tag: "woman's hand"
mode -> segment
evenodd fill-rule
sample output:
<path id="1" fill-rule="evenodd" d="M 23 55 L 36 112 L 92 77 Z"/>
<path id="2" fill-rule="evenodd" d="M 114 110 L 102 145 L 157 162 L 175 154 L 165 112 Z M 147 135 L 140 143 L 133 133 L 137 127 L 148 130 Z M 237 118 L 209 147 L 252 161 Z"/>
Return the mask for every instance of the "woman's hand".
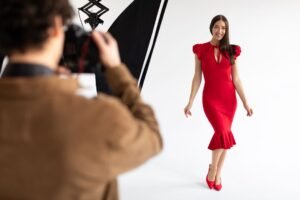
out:
<path id="1" fill-rule="evenodd" d="M 244 107 L 247 112 L 247 116 L 249 116 L 249 117 L 253 115 L 253 111 L 251 107 L 247 104 L 244 104 Z"/>
<path id="2" fill-rule="evenodd" d="M 190 110 L 191 110 L 192 105 L 189 103 L 184 109 L 184 113 L 186 117 L 192 116 L 192 114 Z"/>

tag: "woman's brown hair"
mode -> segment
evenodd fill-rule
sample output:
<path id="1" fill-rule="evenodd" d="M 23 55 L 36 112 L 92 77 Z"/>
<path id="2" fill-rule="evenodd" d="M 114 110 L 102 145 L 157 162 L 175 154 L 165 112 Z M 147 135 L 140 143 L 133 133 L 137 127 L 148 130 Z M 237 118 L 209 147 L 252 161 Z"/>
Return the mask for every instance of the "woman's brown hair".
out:
<path id="1" fill-rule="evenodd" d="M 224 55 L 229 56 L 230 61 L 232 65 L 235 63 L 234 58 L 234 47 L 233 49 L 231 44 L 230 46 L 229 31 L 229 23 L 227 19 L 224 15 L 217 15 L 211 20 L 210 27 L 210 31 L 212 35 L 212 30 L 216 22 L 221 20 L 222 21 L 225 23 L 225 34 L 221 41 L 220 40 L 219 48 L 220 46 L 220 50 Z"/>

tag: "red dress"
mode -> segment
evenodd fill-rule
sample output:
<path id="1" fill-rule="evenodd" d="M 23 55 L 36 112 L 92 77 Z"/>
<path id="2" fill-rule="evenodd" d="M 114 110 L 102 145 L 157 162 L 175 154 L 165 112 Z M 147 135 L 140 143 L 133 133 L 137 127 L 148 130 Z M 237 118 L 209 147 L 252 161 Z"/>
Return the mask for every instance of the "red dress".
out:
<path id="1" fill-rule="evenodd" d="M 228 149 L 236 144 L 234 137 L 231 130 L 231 127 L 237 105 L 236 94 L 234 85 L 232 80 L 231 73 L 231 66 L 230 59 L 226 55 L 222 55 L 220 62 L 217 62 L 214 55 L 214 49 L 219 47 L 214 46 L 209 42 L 201 44 L 195 44 L 193 47 L 193 51 L 201 62 L 201 66 L 205 82 L 202 99 L 204 111 L 208 120 L 211 124 L 214 130 L 214 134 L 207 149 L 213 150 L 218 149 Z M 234 58 L 240 55 L 241 50 L 239 46 L 235 45 L 232 45 L 234 53 Z"/>

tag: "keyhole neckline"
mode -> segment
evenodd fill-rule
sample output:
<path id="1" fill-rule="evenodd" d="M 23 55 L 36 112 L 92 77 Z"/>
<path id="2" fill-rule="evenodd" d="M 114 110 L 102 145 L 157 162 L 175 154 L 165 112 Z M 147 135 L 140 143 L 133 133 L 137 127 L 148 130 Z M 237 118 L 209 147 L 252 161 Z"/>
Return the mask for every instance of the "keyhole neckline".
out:
<path id="1" fill-rule="evenodd" d="M 219 45 L 215 45 L 210 42 L 209 42 L 211 46 L 215 47 L 213 48 L 218 48 L 219 50 Z"/>

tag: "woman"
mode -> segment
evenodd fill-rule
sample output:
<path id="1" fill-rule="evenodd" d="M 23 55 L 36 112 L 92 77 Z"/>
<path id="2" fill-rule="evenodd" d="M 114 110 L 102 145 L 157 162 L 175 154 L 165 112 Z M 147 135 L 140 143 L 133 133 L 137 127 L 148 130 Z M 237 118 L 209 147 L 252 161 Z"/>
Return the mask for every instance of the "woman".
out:
<path id="1" fill-rule="evenodd" d="M 251 116 L 253 112 L 246 99 L 238 73 L 237 61 L 236 60 L 241 51 L 240 47 L 236 45 L 230 45 L 229 38 L 229 28 L 228 21 L 224 15 L 217 15 L 212 20 L 210 26 L 210 31 L 212 35 L 212 39 L 209 42 L 201 44 L 195 44 L 193 47 L 193 51 L 195 55 L 195 71 L 189 101 L 184 110 L 186 117 L 190 116 L 192 104 L 200 86 L 203 74 L 205 81 L 203 92 L 203 107 L 206 115 L 214 130 L 214 134 L 207 149 L 212 150 L 212 162 L 209 166 L 208 173 L 206 177 L 206 181 L 209 188 L 213 188 L 218 191 L 222 189 L 221 178 L 221 171 L 228 148 L 229 149 L 236 144 L 234 137 L 231 131 L 231 127 L 237 105 L 236 94 L 236 90 L 240 98 L 247 113 L 247 116 Z"/>

